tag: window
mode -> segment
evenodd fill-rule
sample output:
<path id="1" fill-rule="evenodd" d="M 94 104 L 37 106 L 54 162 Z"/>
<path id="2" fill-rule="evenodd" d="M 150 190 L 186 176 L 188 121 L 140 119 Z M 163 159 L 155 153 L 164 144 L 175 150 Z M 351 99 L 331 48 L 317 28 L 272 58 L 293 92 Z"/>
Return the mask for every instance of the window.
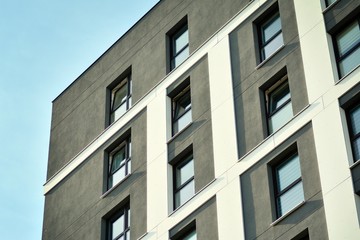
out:
<path id="1" fill-rule="evenodd" d="M 131 76 L 130 74 L 122 80 L 118 85 L 111 90 L 111 96 L 110 117 L 110 123 L 112 123 L 122 116 L 131 106 L 132 102 L 131 100 L 132 94 L 132 89 Z"/>
<path id="2" fill-rule="evenodd" d="M 172 238 L 172 240 L 196 240 L 197 238 L 196 230 L 197 229 L 193 228 L 189 231 L 188 231 L 180 236 L 175 238 Z"/>
<path id="3" fill-rule="evenodd" d="M 275 197 L 276 201 L 277 219 L 292 209 L 297 205 L 304 201 L 303 185 L 302 182 L 301 174 L 299 157 L 297 152 L 289 157 L 283 162 L 274 168 L 275 184 Z"/>
<path id="4" fill-rule="evenodd" d="M 188 27 L 187 23 L 184 25 L 178 30 L 173 34 L 170 37 L 170 70 L 174 69 L 175 68 L 183 62 L 189 55 L 189 42 Z"/>
<path id="5" fill-rule="evenodd" d="M 108 189 L 112 188 L 114 186 L 127 176 L 131 171 L 131 140 L 129 137 L 128 139 L 124 141 L 116 148 L 110 153 L 109 160 L 108 181 Z"/>
<path id="6" fill-rule="evenodd" d="M 348 124 L 350 140 L 351 140 L 354 163 L 360 159 L 360 103 L 357 103 L 354 107 L 350 108 L 348 112 L 347 113 Z"/>
<path id="7" fill-rule="evenodd" d="M 335 35 L 334 40 L 334 45 L 336 49 L 336 57 L 339 73 L 340 78 L 344 76 L 360 64 L 360 32 L 359 23 L 360 19 L 353 22 L 348 26 L 344 27 L 342 31 Z"/>
<path id="8" fill-rule="evenodd" d="M 107 225 L 108 227 L 107 236 L 107 240 L 130 240 L 130 207 L 128 203 L 126 206 L 125 206 L 112 217 L 109 220 Z"/>
<path id="9" fill-rule="evenodd" d="M 182 205 L 188 200 L 195 194 L 194 171 L 194 163 L 193 156 L 192 154 L 184 158 L 180 163 L 176 164 L 173 168 L 174 184 L 174 209 Z"/>
<path id="10" fill-rule="evenodd" d="M 192 121 L 191 104 L 191 97 L 190 86 L 187 86 L 186 88 L 182 90 L 179 94 L 172 99 L 172 134 L 174 135 L 180 131 L 184 128 Z"/>
<path id="11" fill-rule="evenodd" d="M 280 16 L 279 12 L 274 13 L 271 17 L 266 19 L 259 27 L 259 31 L 260 40 L 259 38 L 260 46 L 260 54 L 261 62 L 268 58 L 270 56 L 276 51 L 284 44 L 283 41 L 281 22 Z"/>
<path id="12" fill-rule="evenodd" d="M 332 4 L 338 0 L 325 0 L 326 4 L 327 7 L 331 5 Z"/>
<path id="13" fill-rule="evenodd" d="M 279 81 L 271 87 L 265 92 L 267 103 L 266 102 L 267 115 L 268 133 L 271 134 L 280 128 L 288 122 L 292 118 L 293 114 L 290 91 L 287 77 L 285 76 Z"/>

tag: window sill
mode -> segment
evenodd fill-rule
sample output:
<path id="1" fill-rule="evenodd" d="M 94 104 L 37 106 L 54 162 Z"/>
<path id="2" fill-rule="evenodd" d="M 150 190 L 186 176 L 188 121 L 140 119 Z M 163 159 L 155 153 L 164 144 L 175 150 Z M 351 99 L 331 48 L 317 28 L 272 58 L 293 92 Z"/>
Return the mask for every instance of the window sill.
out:
<path id="1" fill-rule="evenodd" d="M 125 181 L 133 174 L 130 173 L 126 176 L 120 181 L 119 182 L 109 189 L 104 193 L 103 194 L 100 198 L 102 199 L 106 197 L 108 195 L 115 189 Z"/>
<path id="2" fill-rule="evenodd" d="M 189 123 L 182 129 L 170 138 L 167 142 L 167 144 L 171 143 L 175 138 L 187 129 L 194 123 L 192 121 Z"/>
<path id="3" fill-rule="evenodd" d="M 283 215 L 277 219 L 272 223 L 271 222 L 270 226 L 274 226 L 276 225 L 288 216 L 290 215 L 298 209 L 304 205 L 305 205 L 305 201 L 303 201 L 301 202 L 294 207 Z"/>
<path id="4" fill-rule="evenodd" d="M 182 209 L 184 205 L 185 205 L 198 195 L 214 182 L 216 181 L 216 178 L 215 178 L 212 180 L 197 192 L 190 198 L 181 205 L 172 211 L 168 216 L 169 217 L 173 215 L 174 214 L 180 210 L 178 209 Z"/>
<path id="5" fill-rule="evenodd" d="M 267 58 L 264 60 L 259 64 L 255 67 L 255 70 L 257 70 L 267 63 L 271 59 L 279 52 L 285 47 L 285 44 L 284 44 L 281 46 L 273 53 Z"/>
<path id="6" fill-rule="evenodd" d="M 351 70 L 345 75 L 339 79 L 339 80 L 335 82 L 335 86 L 336 85 L 342 81 L 350 75 L 360 67 L 360 63 L 359 65 L 355 67 Z"/>

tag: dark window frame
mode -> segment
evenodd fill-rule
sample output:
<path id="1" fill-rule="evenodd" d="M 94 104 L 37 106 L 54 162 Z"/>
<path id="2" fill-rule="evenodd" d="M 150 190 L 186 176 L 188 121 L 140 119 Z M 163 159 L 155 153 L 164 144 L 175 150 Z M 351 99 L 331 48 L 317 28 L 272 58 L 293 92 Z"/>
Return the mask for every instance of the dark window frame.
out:
<path id="1" fill-rule="evenodd" d="M 190 111 L 192 110 L 191 93 L 191 88 L 189 83 L 188 85 L 183 88 L 176 96 L 171 99 L 172 104 L 172 115 L 171 113 L 172 119 L 171 117 L 172 125 L 172 136 L 173 136 L 180 132 L 183 129 L 181 129 L 176 132 L 175 131 L 174 127 L 176 122 L 186 114 Z M 182 99 L 189 94 L 190 102 L 190 107 L 186 109 L 185 110 L 182 114 L 176 114 L 178 111 L 179 107 L 178 106 L 181 99 L 182 101 Z M 191 123 L 192 120 L 189 122 Z M 191 118 L 192 119 L 192 115 Z"/>
<path id="2" fill-rule="evenodd" d="M 360 132 L 356 134 L 354 134 L 354 130 L 352 126 L 351 117 L 350 119 L 351 112 L 358 108 L 360 108 L 360 101 L 358 101 L 348 106 L 345 110 L 346 114 L 346 118 L 348 129 L 349 139 L 351 143 L 351 148 L 353 160 L 354 164 L 355 163 L 360 160 L 360 152 L 359 154 L 359 158 L 357 159 L 355 155 L 354 147 L 353 146 L 353 142 L 360 138 Z"/>
<path id="3" fill-rule="evenodd" d="M 107 224 L 107 235 L 106 239 L 109 240 L 116 240 L 122 238 L 120 237 L 124 237 L 123 240 L 129 240 L 131 239 L 127 239 L 126 233 L 131 230 L 130 225 L 130 215 L 131 213 L 130 208 L 130 204 L 128 203 L 122 207 L 114 214 L 108 219 Z M 121 217 L 122 216 L 124 216 L 124 228 L 123 232 L 118 235 L 114 238 L 112 238 L 113 228 L 113 223 Z M 131 232 L 130 232 L 130 236 L 131 236 Z"/>
<path id="4" fill-rule="evenodd" d="M 128 136 L 115 148 L 109 153 L 108 159 L 107 184 L 107 188 L 108 190 L 114 187 L 121 182 L 129 175 L 131 174 L 131 162 L 132 158 L 131 149 L 131 136 Z M 119 166 L 116 170 L 112 171 L 112 167 L 114 162 L 114 156 L 122 150 L 124 147 L 125 149 L 125 162 L 120 165 Z M 115 183 L 114 182 L 110 183 L 110 179 L 124 166 L 125 166 L 125 173 L 124 178 Z"/>
<path id="5" fill-rule="evenodd" d="M 300 174 L 301 172 L 301 165 L 300 158 L 299 154 L 297 150 L 293 150 L 288 153 L 282 157 L 282 160 L 281 160 L 276 164 L 272 167 L 273 184 L 275 204 L 276 219 L 278 219 L 288 213 L 286 212 L 281 212 L 280 205 L 280 197 L 293 188 L 298 183 L 303 181 L 302 174 L 290 184 L 281 191 L 278 188 L 279 178 L 277 172 L 278 169 L 289 161 L 295 156 L 299 156 L 300 170 Z"/>
<path id="6" fill-rule="evenodd" d="M 193 152 L 189 152 L 182 158 L 173 165 L 173 208 L 174 210 L 181 206 L 182 206 L 182 204 L 176 205 L 176 194 L 179 192 L 190 183 L 193 181 L 194 181 L 194 188 L 195 186 L 195 168 L 194 166 L 193 172 L 193 176 L 188 179 L 182 184 L 179 186 L 177 186 L 177 177 L 176 170 L 184 166 L 190 162 L 191 161 L 193 161 L 194 164 L 194 161 Z M 195 193 L 195 188 L 194 191 Z"/>
<path id="7" fill-rule="evenodd" d="M 182 231 L 178 233 L 174 236 L 169 239 L 172 240 L 182 240 L 186 237 L 187 237 L 194 232 L 196 233 L 194 234 L 197 234 L 196 230 L 196 226 L 195 221 L 192 223 L 188 225 L 190 226 L 186 226 Z"/>
<path id="8" fill-rule="evenodd" d="M 347 75 L 351 72 L 357 67 L 360 66 L 360 61 L 357 66 L 348 72 L 342 75 L 341 71 L 340 70 L 340 62 L 344 60 L 358 49 L 360 48 L 360 38 L 357 43 L 353 45 L 350 49 L 341 56 L 340 55 L 339 46 L 338 48 L 337 40 L 337 36 L 339 35 L 349 26 L 355 22 L 357 22 L 357 23 L 360 29 L 360 17 L 353 19 L 353 21 L 348 21 L 347 24 L 344 25 L 345 28 L 342 28 L 337 31 L 333 34 L 332 35 L 332 39 L 335 55 L 336 62 L 338 73 L 338 75 L 339 79 L 340 79 Z"/>
<path id="9" fill-rule="evenodd" d="M 128 111 L 132 104 L 131 100 L 132 98 L 132 77 L 131 72 L 121 78 L 122 80 L 112 88 L 111 87 L 110 94 L 110 99 L 109 120 L 109 124 L 111 124 L 121 117 L 123 115 Z M 119 105 L 115 107 L 115 99 L 116 93 L 120 91 L 126 84 L 126 96 Z M 126 104 L 125 108 L 126 108 L 124 113 L 116 119 L 115 118 L 115 112 L 124 104 Z"/>
<path id="10" fill-rule="evenodd" d="M 336 0 L 332 2 L 328 1 L 330 0 L 325 0 L 325 4 L 327 8 L 328 7 L 336 3 L 338 0 Z"/>
<path id="11" fill-rule="evenodd" d="M 279 35 L 283 32 L 283 28 L 281 25 L 281 29 L 276 32 L 273 36 L 266 41 L 264 41 L 264 33 L 265 25 L 269 25 L 270 24 L 277 19 L 277 16 L 281 22 L 281 18 L 280 13 L 278 8 L 277 8 L 273 10 L 268 14 L 266 16 L 262 21 L 255 25 L 257 26 L 258 39 L 260 62 L 261 63 L 268 59 L 268 58 L 276 52 L 276 50 L 271 54 L 267 57 L 265 57 L 264 48 L 270 43 Z M 284 38 L 283 40 L 283 45 L 284 43 Z"/>
<path id="12" fill-rule="evenodd" d="M 270 130 L 270 121 L 273 116 L 280 111 L 288 104 L 292 104 L 292 100 L 290 86 L 288 76 L 287 74 L 283 76 L 276 82 L 264 91 L 265 99 L 265 108 L 266 114 L 265 112 L 266 118 L 267 134 L 269 135 L 275 132 L 276 132 L 276 130 L 272 132 Z M 288 99 L 274 110 L 272 108 L 272 97 L 274 93 L 275 93 L 282 88 L 286 88 L 286 85 L 289 90 L 290 98 Z"/>
<path id="13" fill-rule="evenodd" d="M 188 39 L 187 44 L 177 51 L 176 50 L 176 41 L 181 35 L 187 31 L 189 31 L 187 19 L 186 18 L 180 21 L 180 26 L 174 28 L 176 29 L 171 31 L 173 32 L 169 34 L 168 33 L 169 41 L 169 65 L 170 71 L 176 68 L 175 61 L 176 57 L 180 55 L 185 49 L 189 48 L 189 36 Z"/>

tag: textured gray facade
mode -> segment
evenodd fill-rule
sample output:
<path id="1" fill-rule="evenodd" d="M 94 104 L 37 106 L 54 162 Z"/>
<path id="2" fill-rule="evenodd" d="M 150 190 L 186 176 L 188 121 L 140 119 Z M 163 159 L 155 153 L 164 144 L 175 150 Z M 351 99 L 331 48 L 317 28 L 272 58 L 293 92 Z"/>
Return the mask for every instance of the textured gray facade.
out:
<path id="1" fill-rule="evenodd" d="M 349 115 L 360 99 L 359 89 L 360 63 L 343 77 L 340 73 L 339 64 L 348 55 L 340 56 L 336 38 L 349 23 L 359 21 L 360 3 L 355 0 L 338 0 L 331 4 L 324 0 L 222 0 L 161 0 L 53 101 L 47 180 L 44 186 L 45 198 L 43 240 L 82 239 L 181 240 L 188 234 L 195 234 L 196 239 L 279 239 L 283 240 L 320 239 L 359 239 L 360 206 L 359 162 L 354 156 L 354 138 Z M 110 123 L 112 108 L 119 87 L 128 75 L 132 102 L 120 117 Z M 174 42 L 180 29 L 186 29 L 189 38 L 185 40 L 189 52 L 184 61 L 173 67 Z M 299 161 L 287 179 L 283 180 L 280 171 L 290 155 L 296 152 Z M 289 115 L 277 130 L 270 130 L 274 116 L 290 105 Z M 282 43 L 264 59 L 263 50 L 276 38 Z M 115 223 L 120 217 L 124 219 L 122 234 L 113 237 Z M 189 112 L 187 122 L 179 131 L 173 132 L 175 123 Z M 113 185 L 108 183 L 123 166 L 128 172 Z M 296 196 L 284 203 L 280 199 L 290 192 Z M 280 30 L 270 31 L 268 27 L 277 21 Z M 301 192 L 294 193 L 295 186 L 301 186 Z M 183 197 L 181 204 L 176 204 L 177 196 Z M 281 212 L 286 203 L 291 210 Z M 360 39 L 352 48 L 360 48 Z M 266 31 L 273 35 L 266 41 Z M 123 155 L 116 153 L 126 148 Z M 282 188 L 283 181 L 288 185 Z"/>

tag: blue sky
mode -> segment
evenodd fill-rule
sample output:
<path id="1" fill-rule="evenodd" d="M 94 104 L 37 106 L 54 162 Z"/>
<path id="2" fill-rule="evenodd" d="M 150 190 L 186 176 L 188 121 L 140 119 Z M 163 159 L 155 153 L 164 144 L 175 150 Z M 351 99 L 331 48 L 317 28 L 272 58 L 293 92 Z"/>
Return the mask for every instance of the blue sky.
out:
<path id="1" fill-rule="evenodd" d="M 41 239 L 44 197 L 42 185 L 46 182 L 46 174 L 51 115 L 51 102 L 57 96 L 122 35 L 154 5 L 159 0 L 139 0 L 135 1 L 115 0 L 98 1 L 92 0 L 0 0 L 0 107 L 1 111 L 0 120 L 0 239 Z"/>

